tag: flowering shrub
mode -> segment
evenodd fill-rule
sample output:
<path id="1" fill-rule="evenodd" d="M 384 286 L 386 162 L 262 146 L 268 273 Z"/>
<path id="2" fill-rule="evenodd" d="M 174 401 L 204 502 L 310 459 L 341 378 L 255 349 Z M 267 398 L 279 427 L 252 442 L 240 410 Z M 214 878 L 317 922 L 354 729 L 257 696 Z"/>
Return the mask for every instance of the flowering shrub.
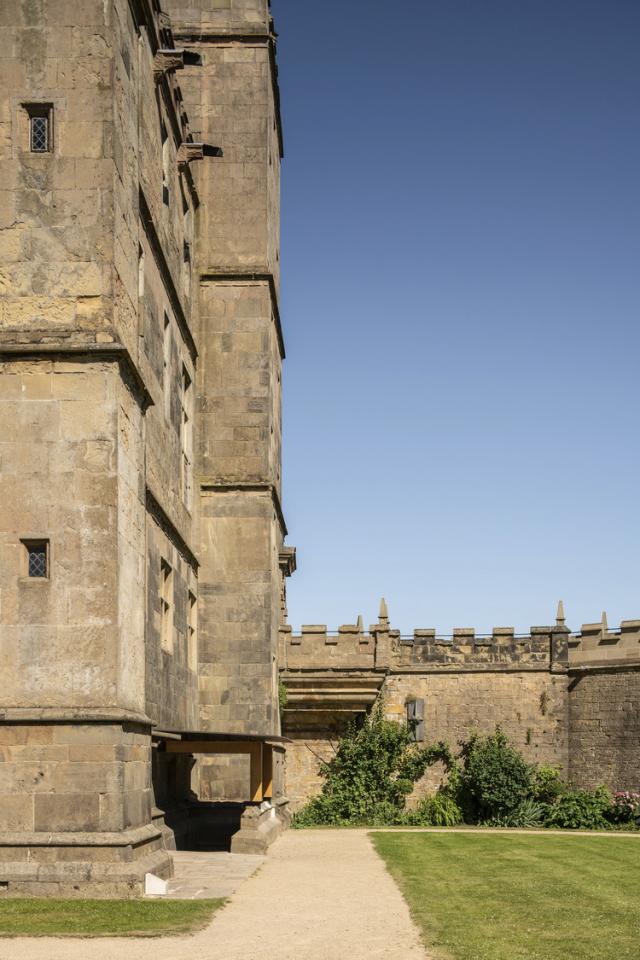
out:
<path id="1" fill-rule="evenodd" d="M 632 822 L 640 816 L 640 793 L 628 791 L 619 791 L 614 794 L 610 812 L 610 819 L 615 823 L 623 824 Z"/>

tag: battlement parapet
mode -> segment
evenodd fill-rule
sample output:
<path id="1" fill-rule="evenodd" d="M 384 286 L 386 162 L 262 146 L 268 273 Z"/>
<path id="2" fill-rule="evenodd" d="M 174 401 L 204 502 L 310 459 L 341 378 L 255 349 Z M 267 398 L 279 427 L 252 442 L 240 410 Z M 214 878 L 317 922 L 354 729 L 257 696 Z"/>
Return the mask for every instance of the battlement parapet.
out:
<path id="1" fill-rule="evenodd" d="M 302 625 L 300 634 L 294 634 L 290 628 L 284 628 L 281 632 L 283 636 L 283 661 L 286 669 L 329 669 L 371 670 L 375 667 L 376 632 L 365 633 L 363 625 L 358 623 L 341 625 L 336 632 L 328 631 L 326 625 Z"/>
<path id="2" fill-rule="evenodd" d="M 337 631 L 329 631 L 326 625 L 303 625 L 299 634 L 294 634 L 290 626 L 283 627 L 281 635 L 285 669 L 302 670 L 396 670 L 517 669 L 548 669 L 552 671 L 564 671 L 569 668 L 640 663 L 640 620 L 625 620 L 619 628 L 609 629 L 605 613 L 599 622 L 583 624 L 579 633 L 572 633 L 565 624 L 563 604 L 559 606 L 555 625 L 532 626 L 527 634 L 517 634 L 513 626 L 494 627 L 490 634 L 478 633 L 473 627 L 456 627 L 450 635 L 440 635 L 435 628 L 416 628 L 411 636 L 403 636 L 399 630 L 391 628 L 386 605 L 383 600 L 379 620 L 365 631 L 362 616 L 355 623 L 340 626 Z"/>
<path id="3" fill-rule="evenodd" d="M 496 667 L 550 668 L 552 663 L 560 665 L 566 662 L 566 645 L 562 645 L 563 633 L 555 627 L 532 627 L 528 635 L 516 635 L 514 627 L 495 627 L 490 634 L 479 634 L 472 628 L 454 628 L 452 635 L 439 636 L 435 629 L 416 629 L 412 637 L 402 639 L 393 659 L 393 666 L 399 668 L 415 668 L 422 665 L 426 668 L 473 668 L 478 669 Z"/>
<path id="4" fill-rule="evenodd" d="M 522 666 L 533 668 L 550 668 L 553 663 L 566 668 L 567 659 L 566 628 L 535 627 L 525 636 L 516 635 L 514 627 L 496 627 L 490 635 L 479 634 L 472 628 L 455 628 L 452 635 L 438 635 L 434 628 L 419 628 L 409 638 L 385 624 L 373 624 L 366 633 L 360 623 L 342 625 L 337 631 L 328 631 L 326 625 L 303 625 L 299 634 L 294 634 L 290 627 L 284 627 L 281 632 L 284 669 L 292 670 L 350 670 L 428 668 L 472 668 Z"/>
<path id="5" fill-rule="evenodd" d="M 569 666 L 573 668 L 605 666 L 613 666 L 636 663 L 640 663 L 640 620 L 628 620 L 622 621 L 619 628 L 610 629 L 605 614 L 600 622 L 583 624 L 580 633 L 569 635 Z"/>

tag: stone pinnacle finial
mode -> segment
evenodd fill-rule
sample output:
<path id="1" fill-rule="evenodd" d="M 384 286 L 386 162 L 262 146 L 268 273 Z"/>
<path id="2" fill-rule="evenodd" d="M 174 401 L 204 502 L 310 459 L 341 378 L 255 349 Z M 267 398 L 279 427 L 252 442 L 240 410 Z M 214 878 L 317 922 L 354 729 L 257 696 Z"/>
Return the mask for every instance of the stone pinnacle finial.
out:
<path id="1" fill-rule="evenodd" d="M 608 623 L 606 611 L 602 611 L 602 617 L 601 621 L 602 625 L 602 632 L 603 634 L 607 634 L 608 630 Z"/>
<path id="2" fill-rule="evenodd" d="M 380 603 L 379 616 L 379 623 L 388 623 L 389 619 L 388 610 L 386 602 L 384 598 L 382 598 Z"/>
<path id="3" fill-rule="evenodd" d="M 359 614 L 357 618 L 357 625 L 359 635 L 364 633 L 364 623 L 362 614 Z"/>
<path id="4" fill-rule="evenodd" d="M 563 626 L 565 625 L 565 620 L 564 605 L 562 599 L 558 603 L 556 619 L 556 625 Z"/>

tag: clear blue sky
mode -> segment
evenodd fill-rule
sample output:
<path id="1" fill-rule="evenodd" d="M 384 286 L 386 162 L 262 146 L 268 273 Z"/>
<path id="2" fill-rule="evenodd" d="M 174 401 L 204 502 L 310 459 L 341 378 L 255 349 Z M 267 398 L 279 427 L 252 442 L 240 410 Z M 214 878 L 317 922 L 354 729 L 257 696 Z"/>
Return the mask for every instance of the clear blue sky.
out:
<path id="1" fill-rule="evenodd" d="M 446 633 L 454 626 L 528 626 L 552 622 L 558 598 L 564 598 L 569 626 L 596 619 L 605 607 L 611 623 L 640 616 L 640 550 L 638 388 L 640 357 L 640 3 L 636 0 L 325 0 L 272 0 L 277 24 L 285 138 L 282 229 L 283 317 L 288 357 L 285 368 L 284 502 L 291 543 L 298 547 L 299 571 L 289 583 L 290 622 L 326 622 L 332 629 L 362 613 L 367 624 L 375 619 L 381 594 L 388 600 L 392 624 L 406 632 L 431 625 Z"/>

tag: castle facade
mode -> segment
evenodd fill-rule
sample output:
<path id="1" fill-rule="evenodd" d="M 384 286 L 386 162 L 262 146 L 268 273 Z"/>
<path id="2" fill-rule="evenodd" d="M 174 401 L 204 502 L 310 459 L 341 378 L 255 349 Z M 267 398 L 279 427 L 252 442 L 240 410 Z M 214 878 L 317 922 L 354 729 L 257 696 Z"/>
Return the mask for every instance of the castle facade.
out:
<path id="1" fill-rule="evenodd" d="M 617 632 L 601 622 L 570 634 L 563 620 L 520 637 L 505 627 L 484 638 L 464 629 L 445 639 L 426 629 L 406 639 L 391 628 L 385 605 L 368 632 L 360 621 L 332 635 L 319 625 L 295 635 L 286 624 L 286 580 L 296 569 L 281 505 L 281 374 L 284 346 L 280 317 L 279 215 L 282 144 L 274 32 L 268 0 L 164 0 L 27 0 L 0 0 L 3 48 L 0 64 L 0 362 L 0 895 L 135 896 L 143 892 L 146 874 L 168 877 L 175 845 L 209 842 L 226 829 L 234 851 L 264 851 L 297 806 L 319 789 L 318 766 L 349 718 L 364 714 L 380 696 L 390 717 L 418 719 L 421 738 L 450 740 L 502 724 L 530 759 L 556 764 L 576 783 L 636 789 L 640 735 L 640 621 L 626 621 Z"/>
<path id="2" fill-rule="evenodd" d="M 282 546 L 286 531 L 281 504 L 281 366 L 284 350 L 279 311 L 279 182 L 282 145 L 273 27 L 267 0 L 173 1 L 160 6 L 158 0 L 45 0 L 35 21 L 30 0 L 3 0 L 2 121 L 0 364 L 0 558 L 0 880 L 8 893 L 127 895 L 140 892 L 146 873 L 170 874 L 170 848 L 182 830 L 191 799 L 225 797 L 224 781 L 238 780 L 248 807 L 244 833 L 259 845 L 274 829 L 282 775 L 277 656 L 284 578 L 295 566 L 294 552 Z"/>

